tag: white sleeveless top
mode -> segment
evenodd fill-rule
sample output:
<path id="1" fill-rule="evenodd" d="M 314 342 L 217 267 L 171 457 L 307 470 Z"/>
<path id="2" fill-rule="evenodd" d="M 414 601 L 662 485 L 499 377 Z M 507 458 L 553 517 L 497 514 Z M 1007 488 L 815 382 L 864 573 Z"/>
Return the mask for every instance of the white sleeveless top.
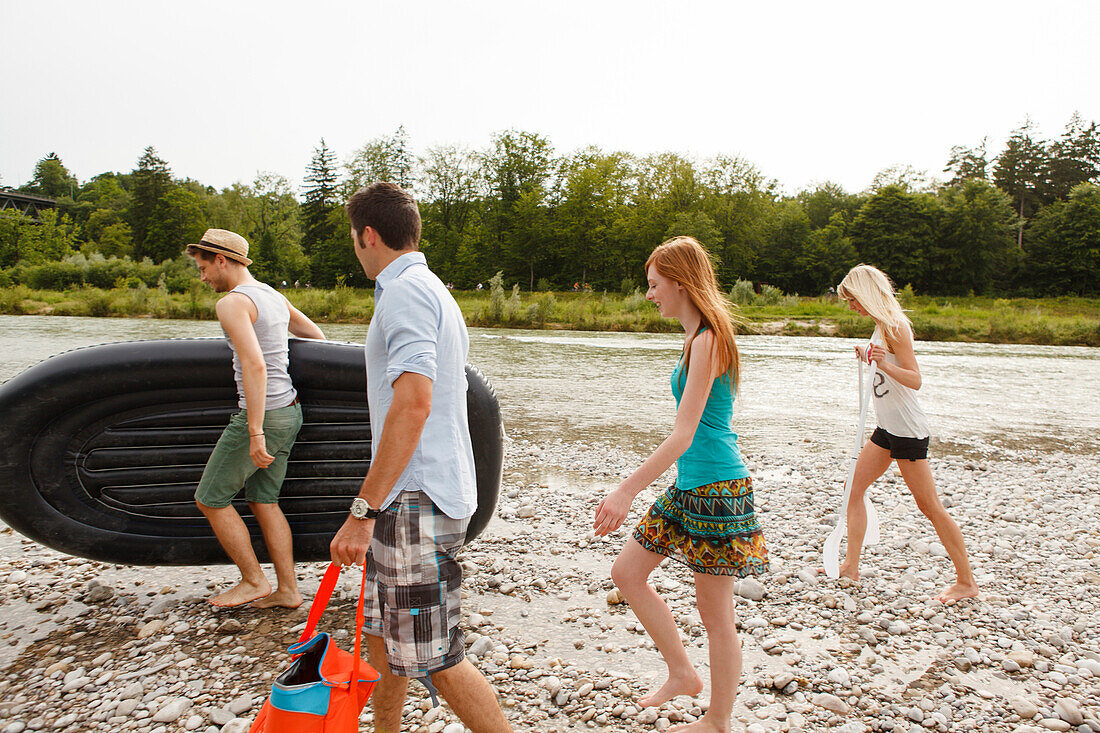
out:
<path id="1" fill-rule="evenodd" d="M 873 394 L 878 426 L 895 436 L 922 439 L 930 436 L 929 423 L 917 400 L 916 390 L 906 387 L 880 370 L 876 372 L 873 388 Z M 894 365 L 898 364 L 896 356 L 888 350 L 880 329 L 877 325 L 869 343 L 887 348 L 886 361 Z"/>
<path id="2" fill-rule="evenodd" d="M 253 301 L 257 311 L 256 321 L 252 324 L 262 353 L 266 369 L 266 390 L 265 411 L 290 406 L 298 396 L 288 373 L 289 359 L 288 334 L 289 311 L 285 297 L 264 283 L 238 285 L 231 292 L 244 294 Z M 231 339 L 227 339 L 233 352 L 233 365 L 238 394 L 238 406 L 242 409 L 247 408 L 244 392 L 242 370 L 237 350 Z"/>

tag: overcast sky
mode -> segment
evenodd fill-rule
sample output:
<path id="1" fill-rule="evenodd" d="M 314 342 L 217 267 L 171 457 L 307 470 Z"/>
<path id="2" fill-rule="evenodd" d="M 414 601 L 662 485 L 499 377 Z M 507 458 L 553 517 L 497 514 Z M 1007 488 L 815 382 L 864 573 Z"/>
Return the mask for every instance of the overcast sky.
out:
<path id="1" fill-rule="evenodd" d="M 1075 110 L 1089 120 L 1100 120 L 1100 79 L 1096 51 L 1100 3 L 1088 1 L 806 2 L 493 1 L 374 2 L 112 1 L 0 0 L 0 185 L 17 186 L 30 179 L 36 159 L 54 150 L 81 181 L 104 171 L 131 171 L 145 146 L 154 145 L 176 174 L 219 187 L 252 179 L 259 170 L 276 171 L 299 186 L 313 149 L 322 135 L 342 160 L 367 141 L 404 125 L 416 153 L 441 142 L 485 148 L 493 132 L 514 127 L 547 135 L 559 153 L 590 144 L 640 155 L 672 150 L 704 157 L 720 153 L 742 156 L 790 192 L 827 179 L 859 192 L 885 167 L 904 163 L 939 175 L 953 144 L 972 145 L 989 135 L 993 154 L 1029 114 L 1043 135 L 1057 136 Z"/>

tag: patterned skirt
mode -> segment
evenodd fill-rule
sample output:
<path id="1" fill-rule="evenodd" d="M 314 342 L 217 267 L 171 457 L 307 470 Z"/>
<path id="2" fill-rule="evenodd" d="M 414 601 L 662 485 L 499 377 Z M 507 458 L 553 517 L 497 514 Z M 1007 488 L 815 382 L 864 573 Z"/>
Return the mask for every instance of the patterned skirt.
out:
<path id="1" fill-rule="evenodd" d="M 762 574 L 768 570 L 768 557 L 761 528 L 754 515 L 751 477 L 709 484 L 686 491 L 671 487 L 657 499 L 633 532 L 633 538 L 649 551 L 671 558 L 686 565 L 696 573 L 742 577 Z"/>

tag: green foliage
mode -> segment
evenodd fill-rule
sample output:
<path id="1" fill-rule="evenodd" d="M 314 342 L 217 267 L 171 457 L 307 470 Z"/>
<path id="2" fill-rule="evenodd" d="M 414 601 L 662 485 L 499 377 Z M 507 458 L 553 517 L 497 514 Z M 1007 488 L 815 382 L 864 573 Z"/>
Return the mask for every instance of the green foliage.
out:
<path id="1" fill-rule="evenodd" d="M 173 259 L 183 252 L 186 245 L 200 240 L 207 225 L 200 198 L 195 192 L 183 187 L 173 187 L 158 202 L 154 217 L 148 226 L 146 236 L 141 250 L 142 254 L 157 262 Z"/>
<path id="2" fill-rule="evenodd" d="M 1027 237 L 1023 270 L 1026 274 L 1023 288 L 1043 297 L 1055 293 L 1075 293 L 1079 295 L 1095 295 L 1100 293 L 1100 279 L 1096 276 L 1100 269 L 1100 186 L 1093 184 L 1081 184 L 1072 191 L 1067 201 L 1053 203 L 1038 214 Z"/>
<path id="3" fill-rule="evenodd" d="M 762 285 L 759 301 L 764 305 L 777 305 L 783 298 L 783 293 L 780 289 L 770 285 Z"/>
<path id="4" fill-rule="evenodd" d="M 895 282 L 911 282 L 925 288 L 928 256 L 933 246 L 935 199 L 927 194 L 912 194 L 897 186 L 887 186 L 876 193 L 864 204 L 849 230 L 849 236 L 860 260 L 884 270 Z"/>
<path id="5" fill-rule="evenodd" d="M 78 181 L 64 165 L 56 153 L 51 152 L 37 161 L 31 182 L 21 187 L 21 191 L 32 194 L 55 199 L 67 198 L 71 200 L 78 186 Z"/>
<path id="6" fill-rule="evenodd" d="M 338 276 L 334 288 L 325 295 L 325 303 L 324 314 L 327 319 L 332 321 L 336 321 L 344 318 L 348 306 L 351 300 L 351 289 L 345 285 L 346 278 L 342 276 Z"/>
<path id="7" fill-rule="evenodd" d="M 1019 260 L 1015 232 L 1016 218 L 1007 195 L 982 178 L 972 178 L 942 190 L 939 195 L 940 211 L 930 258 L 926 287 L 942 293 L 989 292 L 1000 283 L 1004 283 Z"/>
<path id="8" fill-rule="evenodd" d="M 637 313 L 647 306 L 646 296 L 639 289 L 635 288 L 632 293 L 627 296 L 623 302 L 623 309 L 628 312 Z"/>
<path id="9" fill-rule="evenodd" d="M 803 276 L 799 260 L 807 246 L 811 232 L 811 227 L 808 219 L 800 204 L 794 200 L 786 200 L 776 205 L 765 224 L 766 239 L 758 254 L 760 263 L 767 263 L 770 278 L 780 289 L 794 291 L 807 291 L 811 289 L 809 283 Z M 758 270 L 757 275 L 763 277 Z"/>
<path id="10" fill-rule="evenodd" d="M 540 327 L 544 327 L 548 321 L 552 320 L 556 305 L 556 298 L 552 292 L 548 292 L 543 295 L 538 297 L 536 301 L 536 316 Z"/>
<path id="11" fill-rule="evenodd" d="M 952 178 L 949 185 L 957 185 L 969 180 L 987 180 L 989 164 L 987 153 L 987 146 L 988 138 L 983 138 L 979 145 L 973 148 L 957 145 L 952 147 L 950 157 L 944 169 L 944 173 L 952 173 Z"/>
<path id="12" fill-rule="evenodd" d="M 354 251 L 354 245 L 349 235 L 350 223 L 343 207 L 335 207 L 329 213 L 328 238 L 314 242 L 311 248 L 309 281 L 314 287 L 332 288 L 341 277 L 349 286 L 366 287 L 366 278 Z"/>
<path id="13" fill-rule="evenodd" d="M 392 182 L 406 189 L 412 188 L 414 157 L 410 150 L 407 132 L 402 124 L 392 136 L 375 138 L 356 151 L 346 165 L 347 175 L 344 186 L 345 199 L 357 190 L 373 182 L 382 181 Z"/>
<path id="14" fill-rule="evenodd" d="M 151 245 L 163 248 L 164 243 L 156 240 L 147 242 L 151 226 L 155 224 L 158 213 L 163 212 L 161 201 L 173 187 L 171 171 L 167 163 L 157 156 L 154 146 L 148 146 L 131 175 L 132 186 L 130 206 L 127 213 L 132 232 L 134 256 L 140 258 L 161 253 L 155 251 Z"/>
<path id="15" fill-rule="evenodd" d="M 502 323 L 504 319 L 506 304 L 503 286 L 503 272 L 499 271 L 489 280 L 490 290 L 490 294 L 486 318 L 492 323 Z"/>
<path id="16" fill-rule="evenodd" d="M 542 134 L 516 130 L 500 131 L 482 151 L 442 144 L 416 156 L 404 129 L 368 141 L 342 166 L 323 138 L 310 163 L 300 206 L 287 180 L 269 172 L 219 191 L 175 177 L 153 147 L 146 148 L 131 173 L 102 173 L 81 185 L 53 153 L 42 158 L 23 190 L 58 197 L 59 208 L 37 220 L 0 212 L 0 265 L 14 282 L 28 269 L 63 260 L 74 252 L 136 262 L 173 260 L 208 225 L 234 230 L 249 240 L 253 275 L 275 285 L 286 279 L 328 288 L 342 276 L 351 289 L 368 285 L 349 243 L 342 199 L 357 186 L 378 178 L 417 188 L 423 222 L 422 250 L 441 279 L 467 289 L 500 270 L 505 282 L 533 291 L 576 283 L 629 296 L 653 247 L 671 235 L 694 235 L 712 254 L 723 290 L 744 279 L 769 284 L 789 293 L 821 294 L 861 260 L 882 267 L 898 284 L 911 283 L 920 293 L 981 294 L 1095 292 L 1095 226 L 1088 195 L 1073 192 L 1100 179 L 1100 127 L 1075 115 L 1058 138 L 1044 141 L 1027 122 L 1013 133 L 1001 154 L 991 157 L 984 139 L 973 147 L 954 146 L 945 169 L 952 181 L 944 186 L 904 164 L 880 172 L 866 194 L 849 193 L 834 183 L 822 183 L 784 198 L 777 183 L 740 158 L 720 155 L 702 159 L 674 153 L 639 156 L 587 147 L 561 155 Z M 153 288 L 158 279 L 101 263 L 87 267 L 76 286 L 133 277 Z M 164 286 L 172 293 L 186 292 L 194 273 L 165 270 Z M 623 314 L 594 303 L 581 320 L 588 328 Z M 31 273 L 39 282 L 72 282 L 74 274 L 43 269 Z M 650 328 L 648 309 L 621 326 Z M 344 317 L 365 312 L 353 297 Z M 530 301 L 514 318 L 529 321 Z"/>
<path id="17" fill-rule="evenodd" d="M 327 243 L 331 244 L 337 237 L 333 214 L 338 207 L 337 193 L 338 179 L 336 168 L 336 155 L 321 138 L 319 147 L 315 149 L 305 177 L 306 187 L 300 213 L 303 233 L 302 240 L 302 248 L 313 264 L 313 247 Z M 326 279 L 340 273 L 331 273 L 322 265 L 322 276 Z M 328 252 L 322 256 L 331 260 L 332 253 Z"/>
<path id="18" fill-rule="evenodd" d="M 801 253 L 795 259 L 795 266 L 803 292 L 811 294 L 821 294 L 826 292 L 828 288 L 838 284 L 850 268 L 857 264 L 859 259 L 849 237 L 845 235 L 846 226 L 843 212 L 833 213 L 827 225 L 822 228 L 811 231 Z"/>
<path id="19" fill-rule="evenodd" d="M 738 280 L 730 290 L 729 293 L 730 300 L 737 305 L 747 305 L 754 302 L 756 295 L 752 281 Z"/>

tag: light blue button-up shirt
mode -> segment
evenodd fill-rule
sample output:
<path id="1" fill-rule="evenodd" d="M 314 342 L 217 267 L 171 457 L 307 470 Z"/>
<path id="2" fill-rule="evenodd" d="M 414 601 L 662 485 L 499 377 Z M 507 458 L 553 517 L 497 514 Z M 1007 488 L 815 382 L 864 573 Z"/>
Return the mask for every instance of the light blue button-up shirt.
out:
<path id="1" fill-rule="evenodd" d="M 454 298 L 428 266 L 422 252 L 410 252 L 395 259 L 376 278 L 374 313 L 368 330 L 365 347 L 368 402 L 372 435 L 372 460 L 376 454 L 393 396 L 393 382 L 407 371 L 423 375 L 433 381 L 431 410 L 412 458 L 380 508 L 385 508 L 404 490 L 423 490 L 444 513 L 455 519 L 472 516 L 478 503 L 472 444 L 468 426 L 465 365 L 467 360 L 469 341 L 464 319 Z"/>

